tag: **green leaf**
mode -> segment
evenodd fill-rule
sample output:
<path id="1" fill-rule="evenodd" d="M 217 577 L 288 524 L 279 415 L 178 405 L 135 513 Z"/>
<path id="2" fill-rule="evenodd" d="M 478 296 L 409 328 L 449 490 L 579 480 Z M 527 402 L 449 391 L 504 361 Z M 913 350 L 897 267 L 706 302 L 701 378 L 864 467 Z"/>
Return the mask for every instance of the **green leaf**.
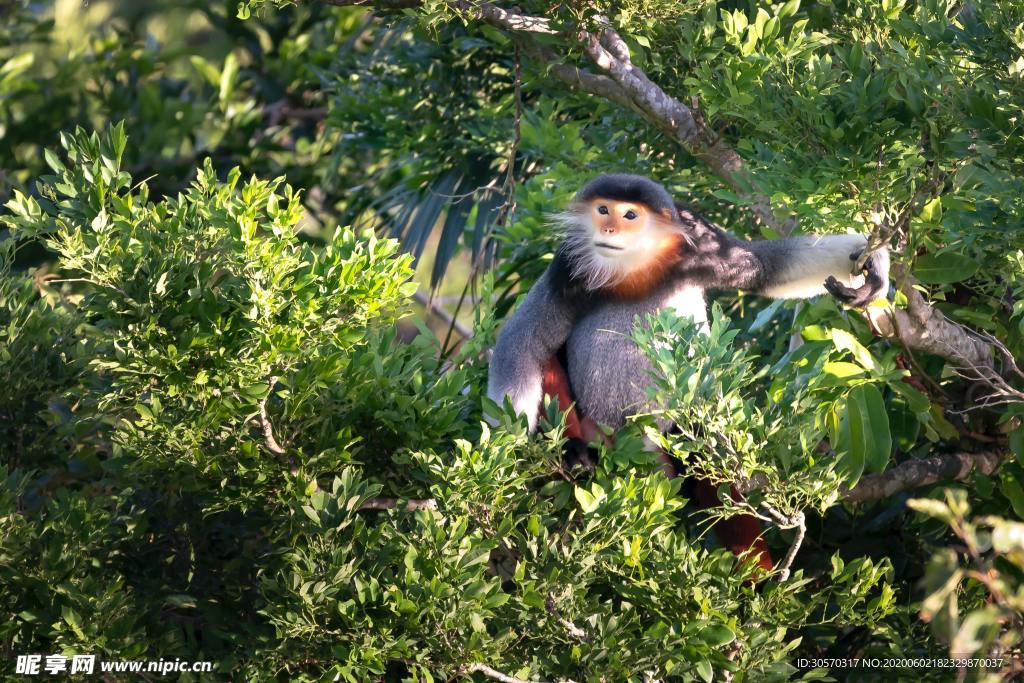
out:
<path id="1" fill-rule="evenodd" d="M 847 379 L 864 375 L 864 369 L 860 365 L 846 362 L 827 362 L 822 366 L 822 371 L 826 374 L 828 374 L 840 379 Z"/>
<path id="2" fill-rule="evenodd" d="M 713 624 L 700 630 L 700 638 L 712 647 L 719 647 L 725 645 L 734 641 L 737 635 L 727 626 L 723 624 Z"/>
<path id="3" fill-rule="evenodd" d="M 599 501 L 587 490 L 581 487 L 575 487 L 575 498 L 585 513 L 589 513 L 598 507 Z"/>
<path id="4" fill-rule="evenodd" d="M 866 410 L 866 424 L 872 435 L 872 450 L 866 453 L 866 467 L 872 472 L 881 472 L 885 470 L 890 460 L 892 445 L 888 414 L 881 394 L 876 386 L 872 384 L 866 384 L 854 389 L 859 393 L 858 400 L 862 402 L 862 408 Z"/>
<path id="5" fill-rule="evenodd" d="M 1024 466 L 1024 428 L 1018 427 L 1008 435 L 1008 444 L 1012 453 L 1014 454 L 1019 464 Z"/>
<path id="6" fill-rule="evenodd" d="M 851 333 L 841 329 L 836 328 L 831 330 L 831 335 L 833 343 L 836 349 L 842 351 L 850 351 L 853 355 L 855 359 L 862 367 L 871 372 L 875 372 L 877 367 L 873 357 L 868 349 L 861 344 Z"/>
<path id="7" fill-rule="evenodd" d="M 61 612 L 63 619 L 72 629 L 79 638 L 84 638 L 86 637 L 82 629 L 82 624 L 81 617 L 70 607 L 66 605 L 62 607 Z"/>
<path id="8" fill-rule="evenodd" d="M 310 506 L 306 505 L 302 505 L 301 509 L 310 520 L 319 525 L 321 521 L 319 515 L 316 510 Z"/>
<path id="9" fill-rule="evenodd" d="M 974 275 L 980 267 L 978 263 L 970 257 L 952 252 L 947 252 L 939 254 L 926 254 L 916 259 L 913 275 L 922 282 L 929 284 L 947 284 L 962 281 Z"/>
<path id="10" fill-rule="evenodd" d="M 993 527 L 991 536 L 993 549 L 1000 553 L 1007 553 L 1024 551 L 1024 523 L 1002 520 L 998 520 Z"/>
<path id="11" fill-rule="evenodd" d="M 756 332 L 763 328 L 772 320 L 779 309 L 785 303 L 785 299 L 776 299 L 760 311 L 748 329 L 750 333 Z"/>
<path id="12" fill-rule="evenodd" d="M 0 68 L 0 82 L 13 80 L 16 76 L 28 70 L 33 64 L 35 60 L 35 54 L 30 51 L 25 51 L 20 54 L 6 59 Z"/>
<path id="13" fill-rule="evenodd" d="M 155 418 L 152 412 L 149 407 L 144 404 L 139 403 L 134 406 L 135 410 L 138 414 L 142 421 L 147 422 L 153 422 Z"/>
<path id="14" fill-rule="evenodd" d="M 1007 473 L 1000 479 L 1000 491 L 1006 496 L 1018 518 L 1024 519 L 1024 488 L 1018 478 L 1012 473 Z"/>
<path id="15" fill-rule="evenodd" d="M 875 472 L 883 471 L 889 463 L 892 443 L 888 417 L 882 396 L 874 384 L 862 384 L 853 388 L 839 405 L 839 429 L 837 449 L 845 454 L 840 464 L 846 476 L 848 486 L 854 486 L 866 469 Z"/>
<path id="16" fill-rule="evenodd" d="M 234 53 L 229 53 L 226 58 L 220 75 L 219 84 L 219 99 L 222 104 L 226 104 L 231 97 L 233 93 L 235 85 L 235 80 L 239 70 L 239 64 L 237 58 Z"/>
<path id="17" fill-rule="evenodd" d="M 539 609 L 545 609 L 546 602 L 543 596 L 535 590 L 529 589 L 524 592 L 522 599 L 524 604 Z"/>
<path id="18" fill-rule="evenodd" d="M 220 70 L 208 61 L 200 56 L 194 55 L 189 58 L 192 65 L 211 85 L 218 86 L 220 79 Z"/>
<path id="19" fill-rule="evenodd" d="M 778 17 L 782 18 L 795 15 L 799 9 L 800 5 L 800 0 L 787 0 L 778 11 Z"/>
<path id="20" fill-rule="evenodd" d="M 935 197 L 923 206 L 919 215 L 922 220 L 928 222 L 938 222 L 941 218 L 941 197 Z"/>
<path id="21" fill-rule="evenodd" d="M 993 605 L 970 612 L 963 620 L 961 626 L 950 646 L 951 650 L 960 656 L 967 657 L 973 656 L 997 637 L 1001 629 L 1001 617 L 999 609 Z"/>
<path id="22" fill-rule="evenodd" d="M 948 505 L 940 501 L 934 499 L 919 498 L 907 500 L 907 506 L 912 509 L 920 513 L 939 519 L 948 524 L 953 522 L 954 516 Z"/>
<path id="23" fill-rule="evenodd" d="M 840 419 L 845 428 L 841 432 L 840 446 L 847 454 L 842 464 L 847 474 L 846 481 L 848 486 L 853 487 L 863 474 L 865 468 L 867 445 L 866 440 L 870 438 L 870 433 L 865 433 L 864 422 L 864 412 L 856 398 L 851 392 L 844 403 L 845 413 Z"/>
<path id="24" fill-rule="evenodd" d="M 56 153 L 49 149 L 44 149 L 44 159 L 49 167 L 56 173 L 60 174 L 65 171 L 65 166 L 60 160 Z"/>

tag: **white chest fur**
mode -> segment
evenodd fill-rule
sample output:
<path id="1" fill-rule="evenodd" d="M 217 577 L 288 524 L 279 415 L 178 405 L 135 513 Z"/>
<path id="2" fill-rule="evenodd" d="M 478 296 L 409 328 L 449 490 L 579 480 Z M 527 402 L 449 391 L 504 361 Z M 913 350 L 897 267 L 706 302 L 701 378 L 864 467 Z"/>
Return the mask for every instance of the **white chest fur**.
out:
<path id="1" fill-rule="evenodd" d="M 660 308 L 672 308 L 679 317 L 690 317 L 696 322 L 707 323 L 707 306 L 703 289 L 690 285 L 682 285 L 668 296 L 662 304 Z"/>

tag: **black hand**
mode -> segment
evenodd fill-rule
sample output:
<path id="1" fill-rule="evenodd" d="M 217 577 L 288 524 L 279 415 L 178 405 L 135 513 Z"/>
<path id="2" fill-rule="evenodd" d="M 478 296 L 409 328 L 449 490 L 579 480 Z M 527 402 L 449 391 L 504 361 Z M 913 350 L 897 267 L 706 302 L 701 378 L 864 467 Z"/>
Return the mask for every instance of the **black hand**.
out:
<path id="1" fill-rule="evenodd" d="M 871 255 L 865 264 L 864 271 L 865 280 L 862 286 L 854 288 L 845 286 L 834 277 L 829 277 L 824 284 L 826 290 L 842 303 L 850 307 L 861 308 L 866 306 L 883 292 L 887 282 L 878 271 L 875 255 Z M 860 256 L 862 252 L 858 251 L 850 255 L 851 260 L 856 261 Z"/>

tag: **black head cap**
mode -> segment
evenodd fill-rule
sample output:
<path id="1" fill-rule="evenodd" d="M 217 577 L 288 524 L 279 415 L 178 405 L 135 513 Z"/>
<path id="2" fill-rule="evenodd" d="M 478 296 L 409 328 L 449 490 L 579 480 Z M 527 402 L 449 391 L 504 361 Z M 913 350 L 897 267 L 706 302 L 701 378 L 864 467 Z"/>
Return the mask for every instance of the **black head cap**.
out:
<path id="1" fill-rule="evenodd" d="M 675 204 L 666 189 L 656 182 L 643 176 L 628 174 L 608 174 L 597 177 L 586 184 L 576 195 L 576 202 L 588 202 L 596 198 L 643 203 L 656 212 L 667 211 L 675 222 L 679 219 Z"/>

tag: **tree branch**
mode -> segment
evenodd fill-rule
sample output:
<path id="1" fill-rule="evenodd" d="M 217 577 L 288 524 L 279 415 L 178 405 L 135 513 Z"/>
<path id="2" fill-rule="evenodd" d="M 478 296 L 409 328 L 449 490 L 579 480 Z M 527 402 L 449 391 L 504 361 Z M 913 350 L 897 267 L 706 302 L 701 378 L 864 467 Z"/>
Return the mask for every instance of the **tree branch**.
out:
<path id="1" fill-rule="evenodd" d="M 460 322 L 450 313 L 431 297 L 418 290 L 413 296 L 413 299 L 424 306 L 428 312 L 434 314 L 462 336 L 465 340 L 473 337 L 473 332 Z"/>
<path id="2" fill-rule="evenodd" d="M 939 311 L 926 302 L 922 294 L 913 285 L 913 280 L 905 275 L 898 265 L 894 270 L 900 291 L 907 297 L 908 309 L 899 309 L 892 306 L 882 307 L 869 306 L 864 312 L 879 336 L 894 338 L 909 349 L 936 355 L 948 359 L 961 368 L 991 368 L 993 363 L 993 346 L 989 341 L 965 327 L 949 320 Z"/>
<path id="3" fill-rule="evenodd" d="M 756 191 L 756 185 L 739 154 L 694 116 L 690 108 L 666 93 L 631 62 L 627 44 L 611 26 L 602 30 L 600 36 L 582 31 L 578 36 L 588 56 L 620 86 L 641 115 L 703 162 L 732 189 L 751 202 L 750 208 L 760 221 L 784 235 L 792 231 L 796 222 L 780 220 L 773 210 L 768 197 Z"/>
<path id="4" fill-rule="evenodd" d="M 563 617 L 557 606 L 553 595 L 549 593 L 546 600 L 546 608 L 549 613 L 553 615 L 558 622 L 566 631 L 569 636 L 577 640 L 589 643 L 590 639 L 586 631 L 576 625 L 571 621 Z"/>
<path id="5" fill-rule="evenodd" d="M 482 663 L 473 663 L 459 667 L 458 674 L 464 675 L 475 673 L 480 673 L 493 680 L 499 681 L 501 683 L 533 683 L 530 681 L 514 677 L 503 673 L 492 668 Z"/>
<path id="6" fill-rule="evenodd" d="M 889 497 L 903 491 L 948 481 L 960 481 L 966 479 L 974 470 L 990 476 L 1009 455 L 1004 451 L 983 451 L 975 453 L 955 453 L 907 460 L 883 472 L 862 477 L 858 484 L 852 488 L 843 487 L 840 492 L 840 499 L 850 502 L 865 502 Z M 768 480 L 760 473 L 735 483 L 737 491 L 744 495 L 764 487 Z"/>
<path id="7" fill-rule="evenodd" d="M 380 497 L 367 500 L 360 506 L 360 510 L 384 510 L 395 509 L 398 505 L 398 499 L 386 497 Z M 406 499 L 404 509 L 411 511 L 422 509 L 437 510 L 437 504 L 435 499 Z"/>
<path id="8" fill-rule="evenodd" d="M 546 65 L 550 73 L 567 85 L 575 89 L 603 98 L 640 113 L 630 98 L 620 86 L 610 78 L 563 62 L 560 56 L 550 49 L 533 40 L 518 35 L 516 39 L 525 53 L 536 61 Z"/>
<path id="9" fill-rule="evenodd" d="M 447 0 L 446 4 L 453 10 L 509 31 L 555 34 L 556 32 L 550 28 L 548 20 L 542 17 L 535 17 L 504 9 L 488 2 L 476 3 L 465 0 Z M 420 7 L 424 0 L 322 0 L 328 4 L 336 6 L 345 6 L 366 7 L 383 10 L 400 10 Z"/>
<path id="10" fill-rule="evenodd" d="M 489 678 L 504 683 L 544 683 L 540 681 L 533 681 L 522 679 L 502 673 L 491 667 L 482 663 L 470 663 L 457 668 L 456 675 L 463 675 L 475 673 L 480 673 Z M 560 679 L 560 683 L 576 683 L 570 679 Z"/>
<path id="11" fill-rule="evenodd" d="M 960 481 L 966 479 L 974 470 L 987 475 L 991 475 L 1008 455 L 1004 452 L 987 451 L 975 453 L 956 453 L 917 459 L 908 460 L 882 473 L 864 476 L 857 485 L 850 489 L 844 489 L 842 499 L 851 502 L 864 502 L 889 497 L 903 491 L 946 481 Z"/>
<path id="12" fill-rule="evenodd" d="M 544 62 L 552 65 L 552 74 L 569 85 L 629 107 L 709 166 L 729 187 L 750 202 L 750 209 L 760 221 L 782 234 L 789 234 L 796 222 L 780 220 L 773 211 L 768 197 L 756 191 L 756 185 L 739 154 L 692 114 L 690 109 L 680 101 L 667 94 L 631 62 L 628 46 L 609 23 L 598 33 L 579 31 L 573 37 L 583 45 L 584 50 L 599 69 L 608 73 L 607 78 L 562 63 L 560 57 L 538 45 L 530 46 L 529 33 L 557 34 L 545 18 L 530 16 L 498 7 L 488 2 L 472 3 L 465 0 L 447 0 L 447 5 L 452 9 L 501 29 L 519 34 L 520 45 L 530 54 L 541 54 Z M 388 10 L 419 7 L 423 0 L 324 0 L 330 4 L 340 6 L 365 6 Z"/>
<path id="13" fill-rule="evenodd" d="M 800 510 L 791 516 L 787 516 L 769 506 L 764 506 L 769 515 L 780 529 L 792 528 L 796 530 L 794 539 L 784 558 L 775 568 L 778 573 L 777 579 L 781 582 L 787 581 L 791 573 L 791 567 L 806 535 L 806 521 L 804 513 Z"/>
<path id="14" fill-rule="evenodd" d="M 273 428 L 268 416 L 266 405 L 268 399 L 278 379 L 275 375 L 268 379 L 269 387 L 268 395 L 261 400 L 258 405 L 259 413 L 259 420 L 263 432 L 265 444 L 268 450 L 278 455 L 282 455 L 286 452 L 284 448 L 279 445 L 274 436 L 273 432 Z"/>

